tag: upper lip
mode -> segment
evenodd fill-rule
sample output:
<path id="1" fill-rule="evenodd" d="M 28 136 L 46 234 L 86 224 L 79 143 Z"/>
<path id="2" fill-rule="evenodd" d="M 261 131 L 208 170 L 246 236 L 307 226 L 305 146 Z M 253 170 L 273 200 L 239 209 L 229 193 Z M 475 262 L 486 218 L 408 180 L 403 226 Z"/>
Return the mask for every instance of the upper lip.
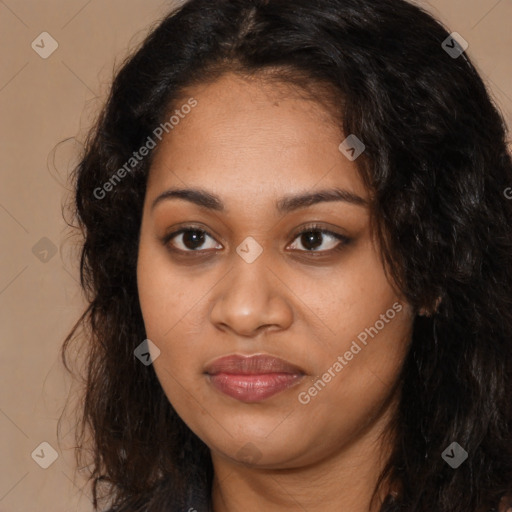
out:
<path id="1" fill-rule="evenodd" d="M 250 375 L 276 373 L 302 374 L 306 373 L 301 368 L 287 361 L 277 357 L 269 355 L 258 354 L 249 356 L 234 354 L 216 359 L 205 367 L 205 373 L 212 375 L 219 373 L 238 374 L 246 374 Z"/>

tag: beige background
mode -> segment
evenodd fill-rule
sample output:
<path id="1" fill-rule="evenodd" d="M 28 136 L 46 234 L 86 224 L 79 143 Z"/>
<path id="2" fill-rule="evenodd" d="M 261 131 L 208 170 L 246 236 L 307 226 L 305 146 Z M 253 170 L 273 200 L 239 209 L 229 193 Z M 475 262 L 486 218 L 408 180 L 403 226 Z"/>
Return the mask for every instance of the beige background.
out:
<path id="1" fill-rule="evenodd" d="M 32 0 L 0 0 L 0 164 L 2 184 L 0 191 L 0 323 L 1 327 L 0 390 L 0 512 L 52 512 L 91 511 L 90 492 L 74 468 L 72 423 L 63 424 L 61 444 L 57 442 L 56 427 L 72 380 L 63 369 L 58 353 L 63 340 L 84 306 L 78 284 L 76 239 L 70 238 L 62 217 L 62 205 L 67 196 L 66 181 L 89 125 L 105 98 L 114 68 L 142 39 L 150 27 L 176 3 L 153 0 L 50 0 L 43 2 Z M 473 58 L 510 126 L 512 122 L 512 30 L 512 0 L 433 0 L 416 2 L 425 6 L 454 31 L 459 32 L 469 43 L 468 54 Z M 44 60 L 30 45 L 43 32 L 48 32 L 58 43 L 57 51 Z M 38 446 L 47 441 L 59 456 L 46 470 L 34 462 L 48 460 L 49 450 Z"/>

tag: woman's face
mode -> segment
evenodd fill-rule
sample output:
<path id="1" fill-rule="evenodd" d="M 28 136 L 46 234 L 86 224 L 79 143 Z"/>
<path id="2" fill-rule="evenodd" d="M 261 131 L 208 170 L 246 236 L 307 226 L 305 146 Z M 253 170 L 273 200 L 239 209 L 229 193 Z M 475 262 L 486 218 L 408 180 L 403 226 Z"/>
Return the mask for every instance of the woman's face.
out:
<path id="1" fill-rule="evenodd" d="M 186 424 L 218 455 L 228 460 L 269 467 L 294 467 L 314 463 L 342 452 L 365 435 L 375 441 L 391 411 L 394 386 L 411 337 L 413 311 L 387 280 L 369 224 L 368 196 L 353 162 L 338 148 L 343 139 L 320 104 L 297 97 L 284 86 L 266 85 L 258 81 L 248 82 L 229 74 L 210 85 L 188 90 L 197 103 L 193 108 L 179 108 L 179 120 L 160 143 L 149 176 L 142 221 L 137 271 L 140 301 L 148 338 L 161 350 L 153 366 L 167 397 Z M 257 358 L 246 366 L 240 360 L 215 367 L 215 359 L 233 355 L 245 356 L 262 355 L 283 359 L 288 365 Z M 169 190 L 188 189 L 189 193 L 171 196 Z M 189 230 L 169 237 L 185 227 Z"/>

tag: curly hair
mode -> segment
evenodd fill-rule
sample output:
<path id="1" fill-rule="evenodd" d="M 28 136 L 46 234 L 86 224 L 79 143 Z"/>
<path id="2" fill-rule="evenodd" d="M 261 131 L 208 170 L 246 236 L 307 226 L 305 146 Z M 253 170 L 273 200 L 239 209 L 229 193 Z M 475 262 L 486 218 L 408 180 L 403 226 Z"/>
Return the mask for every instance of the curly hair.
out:
<path id="1" fill-rule="evenodd" d="M 136 266 L 143 203 L 153 152 L 133 165 L 106 195 L 97 191 L 122 168 L 194 85 L 207 84 L 229 71 L 247 77 L 262 76 L 316 91 L 317 101 L 334 97 L 343 134 L 357 134 L 367 148 L 356 161 L 358 173 L 372 195 L 371 220 L 378 236 L 382 262 L 416 312 L 425 307 L 427 316 L 415 316 L 411 342 L 400 374 L 401 394 L 393 424 L 397 441 L 375 490 L 388 478 L 399 485 L 400 493 L 387 495 L 380 512 L 461 512 L 489 510 L 512 488 L 512 203 L 502 192 L 512 184 L 512 159 L 507 149 L 507 125 L 466 52 L 450 56 L 442 45 L 451 33 L 422 8 L 400 0 L 189 0 L 161 20 L 117 72 L 108 99 L 86 141 L 84 152 L 72 176 L 76 184 L 73 205 L 82 237 L 80 277 L 89 305 L 63 343 L 62 356 L 66 369 L 70 344 L 82 326 L 87 356 L 83 407 L 76 435 L 78 462 L 83 461 L 87 430 L 91 432 L 93 461 L 90 474 L 96 511 L 100 500 L 109 498 L 118 511 L 161 512 L 184 497 L 191 481 L 211 485 L 213 470 L 209 449 L 182 421 L 163 392 L 152 366 L 145 367 L 134 356 L 134 350 L 146 337 L 137 291 Z M 442 452 L 455 440 L 468 452 L 468 460 L 455 471 L 443 461 Z"/>

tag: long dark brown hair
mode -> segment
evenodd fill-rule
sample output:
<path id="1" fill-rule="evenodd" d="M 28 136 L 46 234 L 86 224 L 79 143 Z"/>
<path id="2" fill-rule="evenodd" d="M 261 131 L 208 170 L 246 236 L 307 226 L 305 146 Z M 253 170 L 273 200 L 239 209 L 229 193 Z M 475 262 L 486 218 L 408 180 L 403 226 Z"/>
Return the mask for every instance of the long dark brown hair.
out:
<path id="1" fill-rule="evenodd" d="M 466 52 L 451 56 L 443 43 L 451 33 L 423 9 L 400 0 L 189 0 L 162 20 L 117 73 L 107 102 L 87 140 L 81 160 L 73 174 L 76 193 L 72 204 L 83 239 L 80 266 L 81 280 L 89 305 L 61 347 L 65 366 L 71 340 L 81 339 L 87 354 L 83 403 L 76 437 L 78 464 L 90 463 L 96 508 L 103 497 L 120 511 L 162 512 L 183 501 L 189 486 L 198 482 L 210 486 L 213 472 L 209 449 L 183 422 L 167 399 L 152 367 L 142 365 L 133 351 L 146 337 L 137 291 L 136 263 L 145 187 L 153 153 L 139 161 L 105 194 L 98 192 L 170 115 L 191 84 L 206 84 L 229 70 L 247 77 L 264 74 L 306 88 L 317 84 L 318 102 L 327 95 L 326 83 L 336 94 L 344 134 L 356 134 L 367 148 L 356 162 L 363 182 L 372 192 L 372 218 L 378 233 L 383 260 L 414 310 L 425 307 L 431 316 L 416 316 L 410 348 L 402 369 L 400 403 L 393 423 L 398 439 L 383 475 L 400 484 L 400 494 L 386 498 L 380 512 L 469 512 L 496 505 L 503 494 L 512 492 L 512 203 L 503 192 L 512 185 L 512 161 L 506 145 L 507 126 Z M 442 459 L 442 452 L 454 441 L 468 452 L 468 459 L 455 471 Z"/>

